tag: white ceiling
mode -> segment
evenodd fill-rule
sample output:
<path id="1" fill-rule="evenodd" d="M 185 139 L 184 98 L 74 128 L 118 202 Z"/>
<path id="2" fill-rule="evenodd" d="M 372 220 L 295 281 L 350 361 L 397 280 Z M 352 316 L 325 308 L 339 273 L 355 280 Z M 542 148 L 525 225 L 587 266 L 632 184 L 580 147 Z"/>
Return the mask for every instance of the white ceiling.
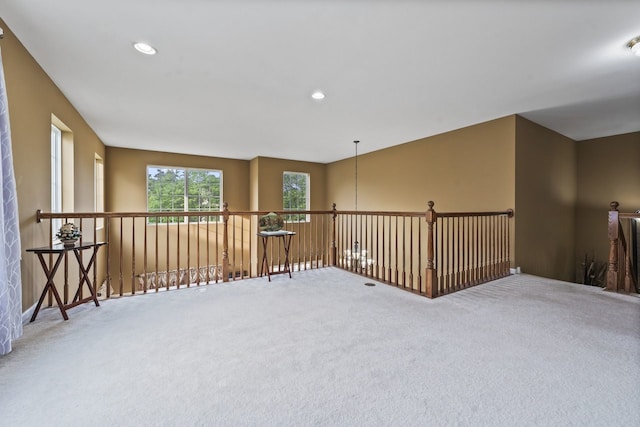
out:
<path id="1" fill-rule="evenodd" d="M 519 114 L 576 140 L 640 131 L 640 57 L 633 56 L 625 44 L 640 33 L 640 1 L 602 0 L 473 1 L 363 0 L 0 0 L 0 16 L 107 145 L 243 159 L 265 156 L 327 163 L 354 155 L 353 139 L 361 140 L 360 154 L 512 114 Z M 132 48 L 133 41 L 144 40 L 159 49 L 155 57 L 141 55 Z M 322 89 L 327 97 L 319 103 L 309 97 L 314 89 Z"/>

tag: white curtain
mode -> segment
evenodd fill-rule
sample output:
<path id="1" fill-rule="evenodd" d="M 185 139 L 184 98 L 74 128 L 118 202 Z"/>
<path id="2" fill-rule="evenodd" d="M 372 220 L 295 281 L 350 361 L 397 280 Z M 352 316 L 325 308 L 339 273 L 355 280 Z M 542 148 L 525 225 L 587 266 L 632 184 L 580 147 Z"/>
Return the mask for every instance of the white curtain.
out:
<path id="1" fill-rule="evenodd" d="M 2 194 L 2 203 L 0 207 L 0 356 L 9 353 L 12 347 L 12 341 L 22 335 L 21 290 L 21 282 L 20 259 L 21 254 L 16 187 L 13 164 L 8 106 L 1 51 L 0 49 L 0 172 L 0 190 Z"/>

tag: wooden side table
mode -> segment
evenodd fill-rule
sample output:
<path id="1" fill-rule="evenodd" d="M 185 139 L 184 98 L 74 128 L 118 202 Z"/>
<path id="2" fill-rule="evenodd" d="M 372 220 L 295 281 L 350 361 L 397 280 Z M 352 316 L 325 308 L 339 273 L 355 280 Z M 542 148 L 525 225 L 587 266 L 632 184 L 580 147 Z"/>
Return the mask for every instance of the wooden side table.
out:
<path id="1" fill-rule="evenodd" d="M 48 291 L 52 292 L 65 321 L 69 319 L 66 310 L 80 304 L 93 301 L 97 307 L 99 304 L 97 297 L 89 276 L 89 272 L 94 263 L 98 249 L 102 246 L 108 244 L 105 242 L 78 242 L 71 246 L 67 246 L 60 244 L 45 247 L 28 249 L 25 251 L 36 253 L 47 279 L 47 282 L 43 290 L 30 321 L 31 323 L 35 320 Z M 71 303 L 67 304 L 63 304 L 54 282 L 54 278 L 63 258 L 69 252 L 74 252 L 80 271 L 80 279 L 76 293 Z M 85 265 L 82 258 L 82 251 L 91 250 L 93 251 L 87 264 Z M 91 296 L 84 298 L 80 298 L 82 286 L 86 283 Z M 54 254 L 58 256 L 49 259 L 53 260 L 49 266 L 45 260 L 44 254 Z"/>
<path id="2" fill-rule="evenodd" d="M 290 278 L 292 277 L 289 259 L 289 251 L 292 238 L 297 233 L 290 231 L 283 230 L 279 231 L 265 231 L 257 233 L 258 236 L 262 238 L 263 248 L 263 255 L 260 270 L 260 276 L 263 276 L 263 272 L 265 269 L 270 283 L 272 273 L 273 274 L 279 274 L 288 273 Z M 276 272 L 270 272 L 267 254 L 267 249 L 268 239 L 272 237 L 280 237 L 282 240 L 285 257 L 283 269 Z"/>

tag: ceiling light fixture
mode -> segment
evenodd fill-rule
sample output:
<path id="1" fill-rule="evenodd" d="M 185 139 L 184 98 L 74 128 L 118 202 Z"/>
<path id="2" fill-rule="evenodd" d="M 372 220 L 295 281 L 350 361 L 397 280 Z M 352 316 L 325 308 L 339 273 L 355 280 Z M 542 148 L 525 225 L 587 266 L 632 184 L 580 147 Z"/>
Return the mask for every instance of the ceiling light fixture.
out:
<path id="1" fill-rule="evenodd" d="M 354 159 L 355 169 L 355 180 L 354 178 L 355 189 L 354 193 L 355 197 L 355 210 L 357 213 L 358 207 L 358 145 L 360 141 L 359 140 L 355 140 L 353 141 L 355 148 L 355 155 Z"/>
<path id="2" fill-rule="evenodd" d="M 631 49 L 632 53 L 633 53 L 637 56 L 640 56 L 640 36 L 634 38 L 627 43 L 627 47 Z"/>
<path id="3" fill-rule="evenodd" d="M 355 223 L 355 240 L 352 245 L 351 249 L 345 250 L 345 255 L 347 266 L 354 268 L 356 272 L 369 272 L 371 268 L 375 263 L 375 260 L 371 258 L 367 258 L 368 250 L 360 247 L 360 243 L 358 239 L 359 234 L 362 232 L 362 219 L 358 213 L 358 148 L 359 140 L 354 140 L 355 153 L 354 162 L 355 175 L 354 178 L 354 201 Z M 371 284 L 366 283 L 367 286 L 375 286 Z"/>
<path id="4" fill-rule="evenodd" d="M 354 185 L 355 189 L 354 193 L 355 197 L 355 204 L 354 204 L 356 215 L 356 221 L 359 219 L 357 214 L 358 208 L 358 148 L 359 140 L 355 140 L 353 141 L 355 148 L 355 155 L 354 159 L 355 167 L 355 174 Z M 356 239 L 353 245 L 352 251 L 350 255 L 352 256 L 357 260 L 359 259 L 361 254 L 360 251 L 359 242 L 356 234 Z"/>
<path id="5" fill-rule="evenodd" d="M 321 100 L 325 98 L 325 94 L 321 91 L 317 90 L 313 92 L 311 96 L 314 100 Z"/>
<path id="6" fill-rule="evenodd" d="M 144 42 L 137 42 L 132 46 L 138 51 L 144 54 L 149 55 L 154 55 L 158 52 L 155 48 L 148 44 Z"/>

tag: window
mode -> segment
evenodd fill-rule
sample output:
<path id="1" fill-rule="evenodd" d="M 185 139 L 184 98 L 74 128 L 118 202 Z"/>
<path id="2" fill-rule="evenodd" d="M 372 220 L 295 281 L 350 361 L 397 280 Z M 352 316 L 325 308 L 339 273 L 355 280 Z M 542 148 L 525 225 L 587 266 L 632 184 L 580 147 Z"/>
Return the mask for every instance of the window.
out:
<path id="1" fill-rule="evenodd" d="M 51 211 L 53 213 L 58 213 L 62 212 L 62 131 L 52 123 L 51 128 Z M 62 224 L 61 219 L 54 219 L 52 225 L 54 232 L 58 230 Z"/>
<path id="2" fill-rule="evenodd" d="M 94 162 L 94 212 L 104 212 L 104 165 L 103 160 L 96 152 Z M 101 229 L 104 225 L 104 218 L 98 218 L 96 222 L 96 227 Z"/>
<path id="3" fill-rule="evenodd" d="M 74 212 L 74 180 L 75 176 L 74 159 L 74 143 L 73 132 L 60 120 L 56 116 L 52 114 L 50 132 L 51 160 L 51 213 L 67 213 Z M 52 219 L 53 239 L 55 240 L 55 234 L 62 224 L 62 219 Z"/>
<path id="4" fill-rule="evenodd" d="M 310 187 L 309 182 L 310 178 L 308 173 L 288 172 L 284 172 L 283 177 L 283 210 L 304 211 L 309 210 L 309 189 Z M 307 214 L 292 214 L 286 215 L 284 219 L 289 222 L 309 221 Z"/>
<path id="5" fill-rule="evenodd" d="M 222 172 L 217 170 L 195 169 L 147 166 L 147 200 L 148 212 L 197 212 L 220 211 L 222 198 Z M 174 216 L 156 219 L 151 217 L 148 222 L 173 223 L 185 221 L 185 216 Z M 199 216 L 189 216 L 189 222 L 204 221 L 219 221 L 219 216 L 203 217 Z"/>

